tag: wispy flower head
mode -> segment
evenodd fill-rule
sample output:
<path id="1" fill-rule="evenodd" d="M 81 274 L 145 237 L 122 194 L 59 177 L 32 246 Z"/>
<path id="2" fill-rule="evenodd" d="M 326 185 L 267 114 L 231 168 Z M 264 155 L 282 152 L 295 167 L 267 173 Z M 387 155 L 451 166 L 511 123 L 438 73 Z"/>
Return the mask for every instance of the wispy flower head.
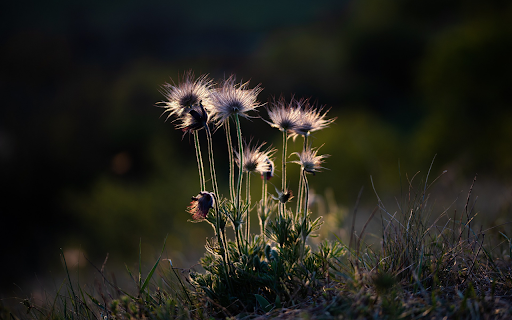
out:
<path id="1" fill-rule="evenodd" d="M 248 82 L 242 83 L 236 83 L 234 75 L 233 75 L 226 79 L 221 86 L 212 92 L 212 102 L 216 123 L 222 123 L 228 119 L 232 115 L 237 114 L 242 117 L 248 118 L 249 117 L 247 113 L 254 110 L 260 106 L 260 104 L 257 100 L 257 96 L 263 90 L 259 85 L 251 89 L 248 88 Z"/>
<path id="2" fill-rule="evenodd" d="M 309 147 L 300 153 L 297 152 L 293 153 L 299 157 L 299 160 L 291 162 L 295 163 L 301 165 L 301 166 L 305 172 L 312 173 L 314 174 L 321 171 L 321 169 L 326 169 L 320 165 L 324 164 L 324 159 L 330 155 L 323 155 L 317 156 L 319 148 L 313 149 Z"/>
<path id="3" fill-rule="evenodd" d="M 319 108 L 314 105 L 311 105 L 308 100 L 303 100 L 300 110 L 299 122 L 292 130 L 294 139 L 298 135 L 307 136 L 311 133 L 325 128 L 335 121 L 336 118 L 326 119 L 326 115 L 329 110 L 324 112 L 322 107 Z"/>
<path id="4" fill-rule="evenodd" d="M 301 117 L 300 106 L 306 101 L 302 99 L 298 100 L 292 98 L 290 103 L 287 103 L 285 99 L 282 96 L 280 99 L 272 103 L 271 107 L 267 109 L 268 114 L 270 121 L 264 120 L 272 126 L 272 127 L 277 128 L 282 131 L 290 131 L 294 129 L 300 124 L 300 115 Z"/>
<path id="5" fill-rule="evenodd" d="M 212 80 L 208 79 L 206 74 L 201 76 L 195 80 L 192 71 L 189 71 L 184 74 L 181 82 L 177 86 L 173 81 L 173 84 L 165 83 L 163 86 L 163 93 L 167 100 L 162 102 L 162 107 L 166 109 L 163 113 L 169 113 L 167 118 L 175 115 L 179 117 L 187 113 L 194 106 L 198 105 L 202 102 L 203 106 L 208 110 L 211 109 L 211 100 Z"/>
<path id="6" fill-rule="evenodd" d="M 196 196 L 191 198 L 192 200 L 189 206 L 187 211 L 191 214 L 194 220 L 200 220 L 205 219 L 208 213 L 210 208 L 211 208 L 215 205 L 214 194 L 206 191 L 202 191 Z"/>
<path id="7" fill-rule="evenodd" d="M 274 149 L 268 149 L 262 152 L 261 149 L 265 143 L 259 145 L 250 147 L 250 143 L 244 145 L 243 152 L 243 172 L 258 172 L 261 174 L 266 173 L 273 170 L 271 166 L 271 162 L 267 162 L 276 150 Z M 239 167 L 240 165 L 240 154 L 236 151 L 236 162 Z"/>
<path id="8" fill-rule="evenodd" d="M 201 103 L 198 105 L 190 106 L 189 110 L 178 118 L 182 122 L 177 125 L 177 129 L 180 129 L 186 133 L 202 129 L 203 127 L 207 125 L 209 119 L 208 115 L 206 111 Z"/>

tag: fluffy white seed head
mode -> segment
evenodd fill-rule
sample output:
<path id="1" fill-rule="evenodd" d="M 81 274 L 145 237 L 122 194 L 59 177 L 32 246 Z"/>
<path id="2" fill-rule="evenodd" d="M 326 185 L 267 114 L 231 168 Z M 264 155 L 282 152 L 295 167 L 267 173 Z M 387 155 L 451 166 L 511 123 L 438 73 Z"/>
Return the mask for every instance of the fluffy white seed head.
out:
<path id="1" fill-rule="evenodd" d="M 323 129 L 327 127 L 336 120 L 336 118 L 328 119 L 325 117 L 329 110 L 324 112 L 322 107 L 318 107 L 315 105 L 310 104 L 306 99 L 300 109 L 299 122 L 292 130 L 293 134 L 291 135 L 295 138 L 297 135 L 308 136 L 313 132 Z"/>
<path id="2" fill-rule="evenodd" d="M 160 106 L 165 109 L 164 113 L 168 113 L 168 118 L 174 115 L 175 116 L 180 117 L 188 112 L 193 106 L 197 106 L 201 103 L 210 115 L 212 110 L 211 99 L 211 92 L 213 84 L 212 80 L 208 79 L 207 75 L 203 75 L 194 80 L 194 75 L 192 71 L 189 71 L 184 74 L 181 82 L 177 86 L 174 82 L 171 84 L 166 82 L 163 86 L 163 94 L 167 100 L 160 103 Z"/>
<path id="3" fill-rule="evenodd" d="M 244 145 L 243 152 L 243 172 L 257 172 L 261 174 L 265 174 L 272 171 L 273 173 L 272 163 L 274 162 L 268 161 L 272 156 L 275 153 L 276 149 L 269 149 L 262 151 L 261 149 L 265 143 L 255 146 L 250 147 L 250 143 Z M 240 165 L 240 154 L 237 152 L 235 152 L 236 156 L 236 162 L 239 167 Z"/>
<path id="4" fill-rule="evenodd" d="M 301 117 L 300 107 L 305 100 L 297 100 L 292 98 L 289 104 L 282 96 L 279 100 L 273 102 L 271 106 L 267 110 L 270 121 L 265 121 L 273 127 L 278 129 L 282 131 L 291 131 L 295 129 L 300 123 L 300 115 Z"/>
<path id="5" fill-rule="evenodd" d="M 235 76 L 233 75 L 223 82 L 221 86 L 212 92 L 212 104 L 214 112 L 214 121 L 219 124 L 223 123 L 232 115 L 238 114 L 239 116 L 247 118 L 249 117 L 248 112 L 256 110 L 260 105 L 257 99 L 258 94 L 263 90 L 259 85 L 251 89 L 248 88 L 248 82 L 242 83 L 236 83 Z"/>
<path id="6" fill-rule="evenodd" d="M 316 172 L 320 172 L 325 167 L 322 167 L 325 158 L 329 157 L 329 155 L 317 155 L 319 148 L 313 149 L 310 146 L 300 153 L 296 152 L 292 154 L 299 156 L 299 160 L 293 161 L 291 162 L 301 165 L 302 169 L 306 172 L 315 174 Z"/>

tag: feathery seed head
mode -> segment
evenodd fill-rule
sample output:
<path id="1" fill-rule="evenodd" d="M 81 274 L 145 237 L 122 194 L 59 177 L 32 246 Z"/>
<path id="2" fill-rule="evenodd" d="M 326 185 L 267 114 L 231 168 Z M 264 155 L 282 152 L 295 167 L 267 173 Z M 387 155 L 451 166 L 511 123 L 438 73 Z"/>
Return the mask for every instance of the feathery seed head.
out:
<path id="1" fill-rule="evenodd" d="M 191 198 L 192 200 L 189 207 L 187 211 L 191 214 L 194 220 L 200 220 L 205 219 L 208 213 L 210 208 L 211 208 L 215 205 L 214 194 L 210 192 L 202 191 L 196 196 Z"/>
<path id="2" fill-rule="evenodd" d="M 275 153 L 276 149 L 268 149 L 262 152 L 261 149 L 265 143 L 259 144 L 261 145 L 251 147 L 250 142 L 244 146 L 243 151 L 243 172 L 258 172 L 261 174 L 269 172 L 273 170 L 271 167 L 271 162 L 266 161 Z M 240 165 L 240 154 L 237 152 L 235 152 L 236 156 L 236 162 L 239 167 Z"/>
<path id="3" fill-rule="evenodd" d="M 289 104 L 286 101 L 283 96 L 278 100 L 273 102 L 272 107 L 266 109 L 271 122 L 264 120 L 273 127 L 278 129 L 282 131 L 290 131 L 294 129 L 300 122 L 300 115 L 301 117 L 300 106 L 307 101 L 303 99 L 297 100 L 292 97 L 292 98 Z"/>
<path id="4" fill-rule="evenodd" d="M 294 139 L 297 135 L 308 136 L 313 132 L 323 129 L 327 127 L 336 120 L 336 118 L 328 119 L 325 118 L 329 110 L 322 113 L 324 107 L 317 108 L 316 105 L 311 105 L 308 100 L 304 100 L 301 106 L 300 110 L 299 123 L 292 129 L 293 133 L 292 135 Z"/>
<path id="5" fill-rule="evenodd" d="M 179 117 L 187 113 L 193 106 L 197 105 L 201 102 L 207 110 L 211 110 L 211 98 L 212 80 L 208 79 L 206 74 L 201 76 L 193 81 L 194 75 L 192 71 L 189 71 L 184 73 L 181 83 L 178 85 L 174 84 L 165 83 L 163 87 L 163 93 L 167 100 L 162 102 L 161 103 L 165 109 L 164 113 L 169 112 L 168 118 L 174 115 Z"/>
<path id="6" fill-rule="evenodd" d="M 296 152 L 292 153 L 299 157 L 299 160 L 293 161 L 291 162 L 301 165 L 302 169 L 306 172 L 315 174 L 315 173 L 320 171 L 325 168 L 321 166 L 324 162 L 324 159 L 330 155 L 323 155 L 317 156 L 319 148 L 313 149 L 309 147 L 300 153 Z"/>
<path id="7" fill-rule="evenodd" d="M 261 105 L 256 99 L 258 94 L 263 90 L 258 84 L 255 88 L 248 89 L 248 82 L 242 83 L 236 83 L 235 76 L 233 75 L 225 80 L 221 86 L 212 92 L 212 104 L 215 115 L 215 122 L 222 124 L 232 115 L 237 114 L 248 119 L 247 112 L 255 110 Z"/>

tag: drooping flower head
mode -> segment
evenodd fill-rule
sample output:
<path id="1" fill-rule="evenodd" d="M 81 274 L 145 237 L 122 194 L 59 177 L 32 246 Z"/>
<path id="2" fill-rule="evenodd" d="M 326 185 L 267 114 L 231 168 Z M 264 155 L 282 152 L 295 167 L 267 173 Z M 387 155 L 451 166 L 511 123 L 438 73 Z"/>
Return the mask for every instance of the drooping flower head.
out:
<path id="1" fill-rule="evenodd" d="M 235 76 L 233 75 L 223 82 L 221 86 L 212 92 L 212 104 L 215 115 L 215 122 L 222 124 L 232 115 L 238 114 L 239 116 L 247 118 L 250 117 L 247 113 L 256 109 L 261 105 L 257 100 L 258 95 L 263 89 L 258 85 L 250 90 L 248 87 L 249 82 L 241 83 L 236 83 Z"/>
<path id="2" fill-rule="evenodd" d="M 196 196 L 191 198 L 192 200 L 189 206 L 187 211 L 191 214 L 194 220 L 200 220 L 205 219 L 208 213 L 210 208 L 211 208 L 215 205 L 214 194 L 206 191 L 202 191 Z"/>
<path id="3" fill-rule="evenodd" d="M 281 191 L 276 188 L 275 187 L 276 193 L 279 195 L 276 197 L 272 195 L 272 198 L 277 201 L 284 204 L 292 200 L 293 198 L 293 194 L 292 190 L 287 190 Z"/>
<path id="4" fill-rule="evenodd" d="M 211 92 L 213 84 L 212 80 L 208 79 L 207 75 L 203 75 L 193 81 L 194 75 L 192 71 L 186 71 L 184 74 L 181 82 L 177 86 L 173 81 L 173 84 L 165 83 L 163 86 L 163 93 L 167 100 L 162 102 L 162 107 L 166 109 L 163 113 L 169 113 L 167 118 L 175 115 L 179 117 L 187 113 L 193 106 L 197 106 L 201 102 L 206 110 L 210 111 L 211 107 Z"/>
<path id="5" fill-rule="evenodd" d="M 306 172 L 314 174 L 321 171 L 325 167 L 320 166 L 324 163 L 324 159 L 330 155 L 323 155 L 317 156 L 319 148 L 313 149 L 311 147 L 307 147 L 305 150 L 300 153 L 296 152 L 292 153 L 299 157 L 299 160 L 293 161 L 291 162 L 301 165 L 302 169 Z"/>
<path id="6" fill-rule="evenodd" d="M 283 131 L 287 132 L 292 130 L 299 125 L 301 116 L 300 107 L 305 101 L 304 99 L 296 100 L 293 96 L 290 102 L 291 103 L 287 103 L 283 96 L 278 100 L 273 102 L 271 106 L 267 110 L 270 121 L 265 121 L 273 127 Z"/>
<path id="7" fill-rule="evenodd" d="M 201 102 L 200 101 L 199 105 L 194 105 L 189 108 L 188 112 L 185 113 L 178 118 L 182 122 L 176 126 L 177 129 L 181 129 L 184 133 L 195 131 L 201 129 L 207 125 L 209 119 L 208 115 Z"/>
<path id="8" fill-rule="evenodd" d="M 262 152 L 261 149 L 265 143 L 259 145 L 250 147 L 250 142 L 244 146 L 243 151 L 243 172 L 257 172 L 261 174 L 266 173 L 272 170 L 271 166 L 271 162 L 266 161 L 275 153 L 276 149 L 268 149 Z M 239 167 L 240 165 L 240 154 L 237 152 L 235 152 L 236 156 L 236 162 Z"/>
<path id="9" fill-rule="evenodd" d="M 315 105 L 310 104 L 308 100 L 302 100 L 302 104 L 300 108 L 299 123 L 292 130 L 294 139 L 297 135 L 308 136 L 313 132 L 323 129 L 327 127 L 336 120 L 336 118 L 326 119 L 326 115 L 329 110 L 323 112 L 323 108 Z"/>
<path id="10" fill-rule="evenodd" d="M 265 162 L 269 165 L 269 170 L 264 172 L 261 172 L 261 177 L 262 179 L 266 178 L 266 180 L 270 180 L 274 175 L 274 170 L 275 166 L 273 161 L 269 158 L 266 158 Z"/>

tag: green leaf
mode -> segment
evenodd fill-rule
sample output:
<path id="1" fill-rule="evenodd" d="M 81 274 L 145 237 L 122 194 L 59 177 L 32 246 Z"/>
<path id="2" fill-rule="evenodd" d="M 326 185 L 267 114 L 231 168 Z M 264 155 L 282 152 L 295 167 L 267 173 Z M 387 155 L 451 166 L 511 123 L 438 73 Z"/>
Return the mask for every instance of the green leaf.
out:
<path id="1" fill-rule="evenodd" d="M 276 308 L 280 308 L 282 307 L 280 298 L 279 293 L 276 297 L 275 304 Z"/>
<path id="2" fill-rule="evenodd" d="M 161 257 L 165 248 L 166 241 L 167 239 L 167 235 L 166 238 L 164 240 L 164 244 L 160 254 L 158 258 L 153 267 L 146 278 L 140 289 L 139 293 L 145 292 L 144 291 L 147 286 L 148 286 L 149 282 L 153 275 L 161 259 Z"/>
<path id="3" fill-rule="evenodd" d="M 271 304 L 262 296 L 258 294 L 254 294 L 254 295 L 260 306 L 265 312 L 269 312 L 273 308 Z"/>

